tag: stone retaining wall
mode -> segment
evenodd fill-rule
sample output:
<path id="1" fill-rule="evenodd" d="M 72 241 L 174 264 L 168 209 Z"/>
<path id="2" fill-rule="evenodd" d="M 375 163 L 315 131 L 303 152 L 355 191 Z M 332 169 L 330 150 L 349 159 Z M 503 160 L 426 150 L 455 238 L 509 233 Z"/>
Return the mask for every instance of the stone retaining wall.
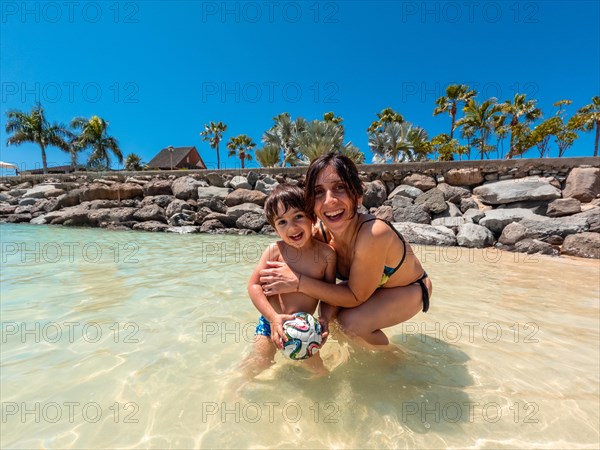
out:
<path id="1" fill-rule="evenodd" d="M 435 162 L 358 166 L 365 186 L 362 210 L 391 221 L 411 242 L 419 244 L 477 247 L 495 246 L 502 249 L 532 253 L 561 254 L 600 258 L 600 158 L 563 158 L 474 161 Z M 296 183 L 306 172 L 306 168 L 261 168 L 244 170 L 81 173 L 58 175 L 25 175 L 0 179 L 0 221 L 15 223 L 24 222 L 157 231 L 228 233 L 273 233 L 262 212 L 265 197 L 278 182 Z"/>

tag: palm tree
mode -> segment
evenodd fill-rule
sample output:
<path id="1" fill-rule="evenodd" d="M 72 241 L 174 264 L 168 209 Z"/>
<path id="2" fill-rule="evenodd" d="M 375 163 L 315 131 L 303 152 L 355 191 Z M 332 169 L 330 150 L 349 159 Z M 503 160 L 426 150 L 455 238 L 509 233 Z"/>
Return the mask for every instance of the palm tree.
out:
<path id="1" fill-rule="evenodd" d="M 593 156 L 598 156 L 598 149 L 600 137 L 600 96 L 596 96 L 592 98 L 592 103 L 580 108 L 577 112 L 569 121 L 568 127 L 572 130 L 591 131 L 595 128 L 596 132 L 595 139 L 595 143 Z"/>
<path id="2" fill-rule="evenodd" d="M 510 121 L 508 126 L 510 130 L 510 146 L 507 158 L 511 158 L 517 154 L 515 146 L 515 141 L 519 138 L 519 134 L 528 130 L 527 125 L 542 116 L 542 111 L 536 107 L 536 100 L 526 100 L 526 94 L 520 94 L 516 93 L 512 103 L 510 100 L 506 100 L 502 107 L 502 113 L 507 115 Z M 522 117 L 524 122 L 519 122 Z"/>
<path id="3" fill-rule="evenodd" d="M 411 129 L 411 124 L 407 122 L 397 123 L 399 122 L 388 122 L 383 127 L 383 131 L 377 131 L 369 136 L 369 145 L 375 156 L 373 161 L 380 162 L 384 162 L 391 159 L 393 163 L 397 163 L 399 158 L 401 162 L 410 159 L 410 150 L 413 149 L 408 136 Z"/>
<path id="4" fill-rule="evenodd" d="M 408 134 L 408 140 L 410 144 L 411 148 L 411 152 L 409 154 L 411 157 L 410 161 L 423 161 L 428 159 L 427 154 L 433 152 L 433 147 L 429 139 L 427 131 L 423 128 L 417 127 L 413 127 Z"/>
<path id="5" fill-rule="evenodd" d="M 337 125 L 333 122 L 314 120 L 309 123 L 304 131 L 296 136 L 293 141 L 294 146 L 302 156 L 302 164 L 306 164 L 320 156 L 335 151 L 339 151 L 343 143 L 343 130 L 341 126 Z"/>
<path id="6" fill-rule="evenodd" d="M 100 166 L 103 162 L 106 169 L 110 168 L 110 161 L 109 150 L 116 156 L 119 163 L 123 163 L 123 156 L 117 140 L 113 137 L 108 135 L 107 130 L 109 123 L 97 116 L 94 116 L 88 120 L 88 119 L 81 117 L 74 118 L 71 122 L 71 127 L 82 130 L 78 140 L 78 144 L 82 150 L 91 146 L 92 152 L 89 159 L 88 164 L 92 166 Z"/>
<path id="7" fill-rule="evenodd" d="M 47 170 L 46 148 L 51 145 L 59 148 L 64 151 L 69 151 L 69 144 L 67 141 L 72 135 L 63 124 L 57 123 L 50 124 L 45 116 L 44 110 L 39 102 L 32 109 L 30 114 L 15 110 L 7 111 L 6 133 L 14 133 L 7 140 L 6 145 L 20 145 L 24 143 L 34 143 L 40 146 L 42 157 L 43 173 L 46 174 Z"/>
<path id="8" fill-rule="evenodd" d="M 366 131 L 370 134 L 374 134 L 378 131 L 382 131 L 388 125 L 392 123 L 403 124 L 404 120 L 403 116 L 391 108 L 389 107 L 384 109 L 379 113 L 377 113 L 378 120 L 373 122 Z"/>
<path id="9" fill-rule="evenodd" d="M 296 139 L 298 135 L 302 133 L 306 128 L 307 124 L 306 120 L 300 117 L 293 122 L 288 112 L 279 115 L 273 118 L 275 123 L 269 130 L 265 132 L 262 138 L 262 142 L 267 145 L 277 146 L 283 153 L 283 159 L 280 167 L 285 167 L 286 164 L 297 165 L 299 159 L 298 154 L 298 149 L 294 147 L 293 143 Z"/>
<path id="10" fill-rule="evenodd" d="M 217 157 L 217 169 L 220 169 L 220 161 L 219 144 L 222 139 L 222 135 L 227 129 L 227 125 L 222 122 L 212 122 L 212 120 L 209 124 L 205 124 L 204 127 L 205 127 L 204 131 L 200 133 L 203 142 L 208 141 L 211 148 L 216 149 Z"/>
<path id="11" fill-rule="evenodd" d="M 69 147 L 69 152 L 71 159 L 71 166 L 73 170 L 76 170 L 78 166 L 78 155 L 83 149 L 80 144 L 79 140 L 80 136 L 74 133 L 68 143 Z"/>
<path id="12" fill-rule="evenodd" d="M 256 145 L 249 136 L 243 134 L 235 137 L 231 137 L 227 145 L 228 152 L 228 156 L 236 156 L 240 159 L 241 163 L 241 168 L 244 169 L 246 160 L 251 161 L 252 157 L 250 153 Z"/>
<path id="13" fill-rule="evenodd" d="M 142 166 L 141 157 L 138 155 L 134 153 L 130 153 L 125 159 L 125 166 L 126 170 L 131 171 L 140 171 L 142 170 Z"/>
<path id="14" fill-rule="evenodd" d="M 266 145 L 261 149 L 257 149 L 255 152 L 256 159 L 262 167 L 276 167 L 280 162 L 280 148 L 276 146 L 270 145 Z"/>
<path id="15" fill-rule="evenodd" d="M 469 136 L 477 136 L 476 141 L 480 148 L 481 160 L 485 155 L 489 150 L 487 143 L 490 134 L 492 133 L 496 116 L 501 112 L 501 106 L 497 104 L 497 98 L 491 98 L 480 104 L 471 98 L 463 109 L 465 116 L 456 122 L 456 126 L 463 126 L 463 133 Z"/>
<path id="16" fill-rule="evenodd" d="M 435 102 L 437 106 L 434 110 L 433 115 L 436 116 L 447 111 L 451 118 L 451 128 L 449 138 L 451 141 L 453 138 L 453 134 L 455 127 L 457 108 L 459 103 L 465 103 L 469 100 L 477 95 L 476 91 L 469 88 L 469 86 L 461 84 L 456 84 L 450 85 L 446 88 L 446 96 L 439 97 Z"/>
<path id="17" fill-rule="evenodd" d="M 353 146 L 352 142 L 348 142 L 341 147 L 340 152 L 341 154 L 346 156 L 352 160 L 356 164 L 364 164 L 365 160 L 365 154 L 358 149 L 360 148 Z"/>

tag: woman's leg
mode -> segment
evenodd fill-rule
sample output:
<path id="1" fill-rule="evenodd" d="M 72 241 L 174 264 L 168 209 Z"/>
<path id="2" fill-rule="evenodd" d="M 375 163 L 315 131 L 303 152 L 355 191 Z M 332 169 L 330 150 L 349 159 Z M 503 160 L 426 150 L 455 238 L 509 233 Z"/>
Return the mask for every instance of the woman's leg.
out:
<path id="1" fill-rule="evenodd" d="M 372 345 L 386 345 L 390 342 L 381 329 L 407 321 L 423 309 L 422 290 L 418 284 L 412 284 L 408 286 L 378 289 L 369 300 L 354 308 L 342 308 L 338 314 L 338 320 L 344 332 L 349 335 L 359 337 Z M 430 281 L 428 277 L 424 281 L 431 296 L 432 286 Z"/>

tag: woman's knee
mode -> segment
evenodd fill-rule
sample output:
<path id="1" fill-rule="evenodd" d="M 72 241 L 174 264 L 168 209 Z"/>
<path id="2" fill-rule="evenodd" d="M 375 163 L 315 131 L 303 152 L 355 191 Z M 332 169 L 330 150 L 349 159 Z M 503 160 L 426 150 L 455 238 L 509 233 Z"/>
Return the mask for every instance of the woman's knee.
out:
<path id="1" fill-rule="evenodd" d="M 365 329 L 366 322 L 365 318 L 355 312 L 351 310 L 346 309 L 339 312 L 337 320 L 344 333 L 352 337 L 354 336 L 358 336 L 374 331 Z"/>

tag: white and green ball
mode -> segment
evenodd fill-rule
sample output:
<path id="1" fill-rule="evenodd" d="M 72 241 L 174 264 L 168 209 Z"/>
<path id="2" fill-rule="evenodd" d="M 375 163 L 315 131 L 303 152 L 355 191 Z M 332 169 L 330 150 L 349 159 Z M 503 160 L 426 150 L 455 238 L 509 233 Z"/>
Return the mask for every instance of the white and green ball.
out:
<path id="1" fill-rule="evenodd" d="M 320 323 L 310 314 L 302 312 L 292 314 L 296 317 L 283 323 L 283 329 L 288 341 L 284 343 L 283 352 L 286 357 L 293 360 L 303 360 L 308 358 L 315 354 L 319 351 L 322 341 L 322 329 Z"/>

